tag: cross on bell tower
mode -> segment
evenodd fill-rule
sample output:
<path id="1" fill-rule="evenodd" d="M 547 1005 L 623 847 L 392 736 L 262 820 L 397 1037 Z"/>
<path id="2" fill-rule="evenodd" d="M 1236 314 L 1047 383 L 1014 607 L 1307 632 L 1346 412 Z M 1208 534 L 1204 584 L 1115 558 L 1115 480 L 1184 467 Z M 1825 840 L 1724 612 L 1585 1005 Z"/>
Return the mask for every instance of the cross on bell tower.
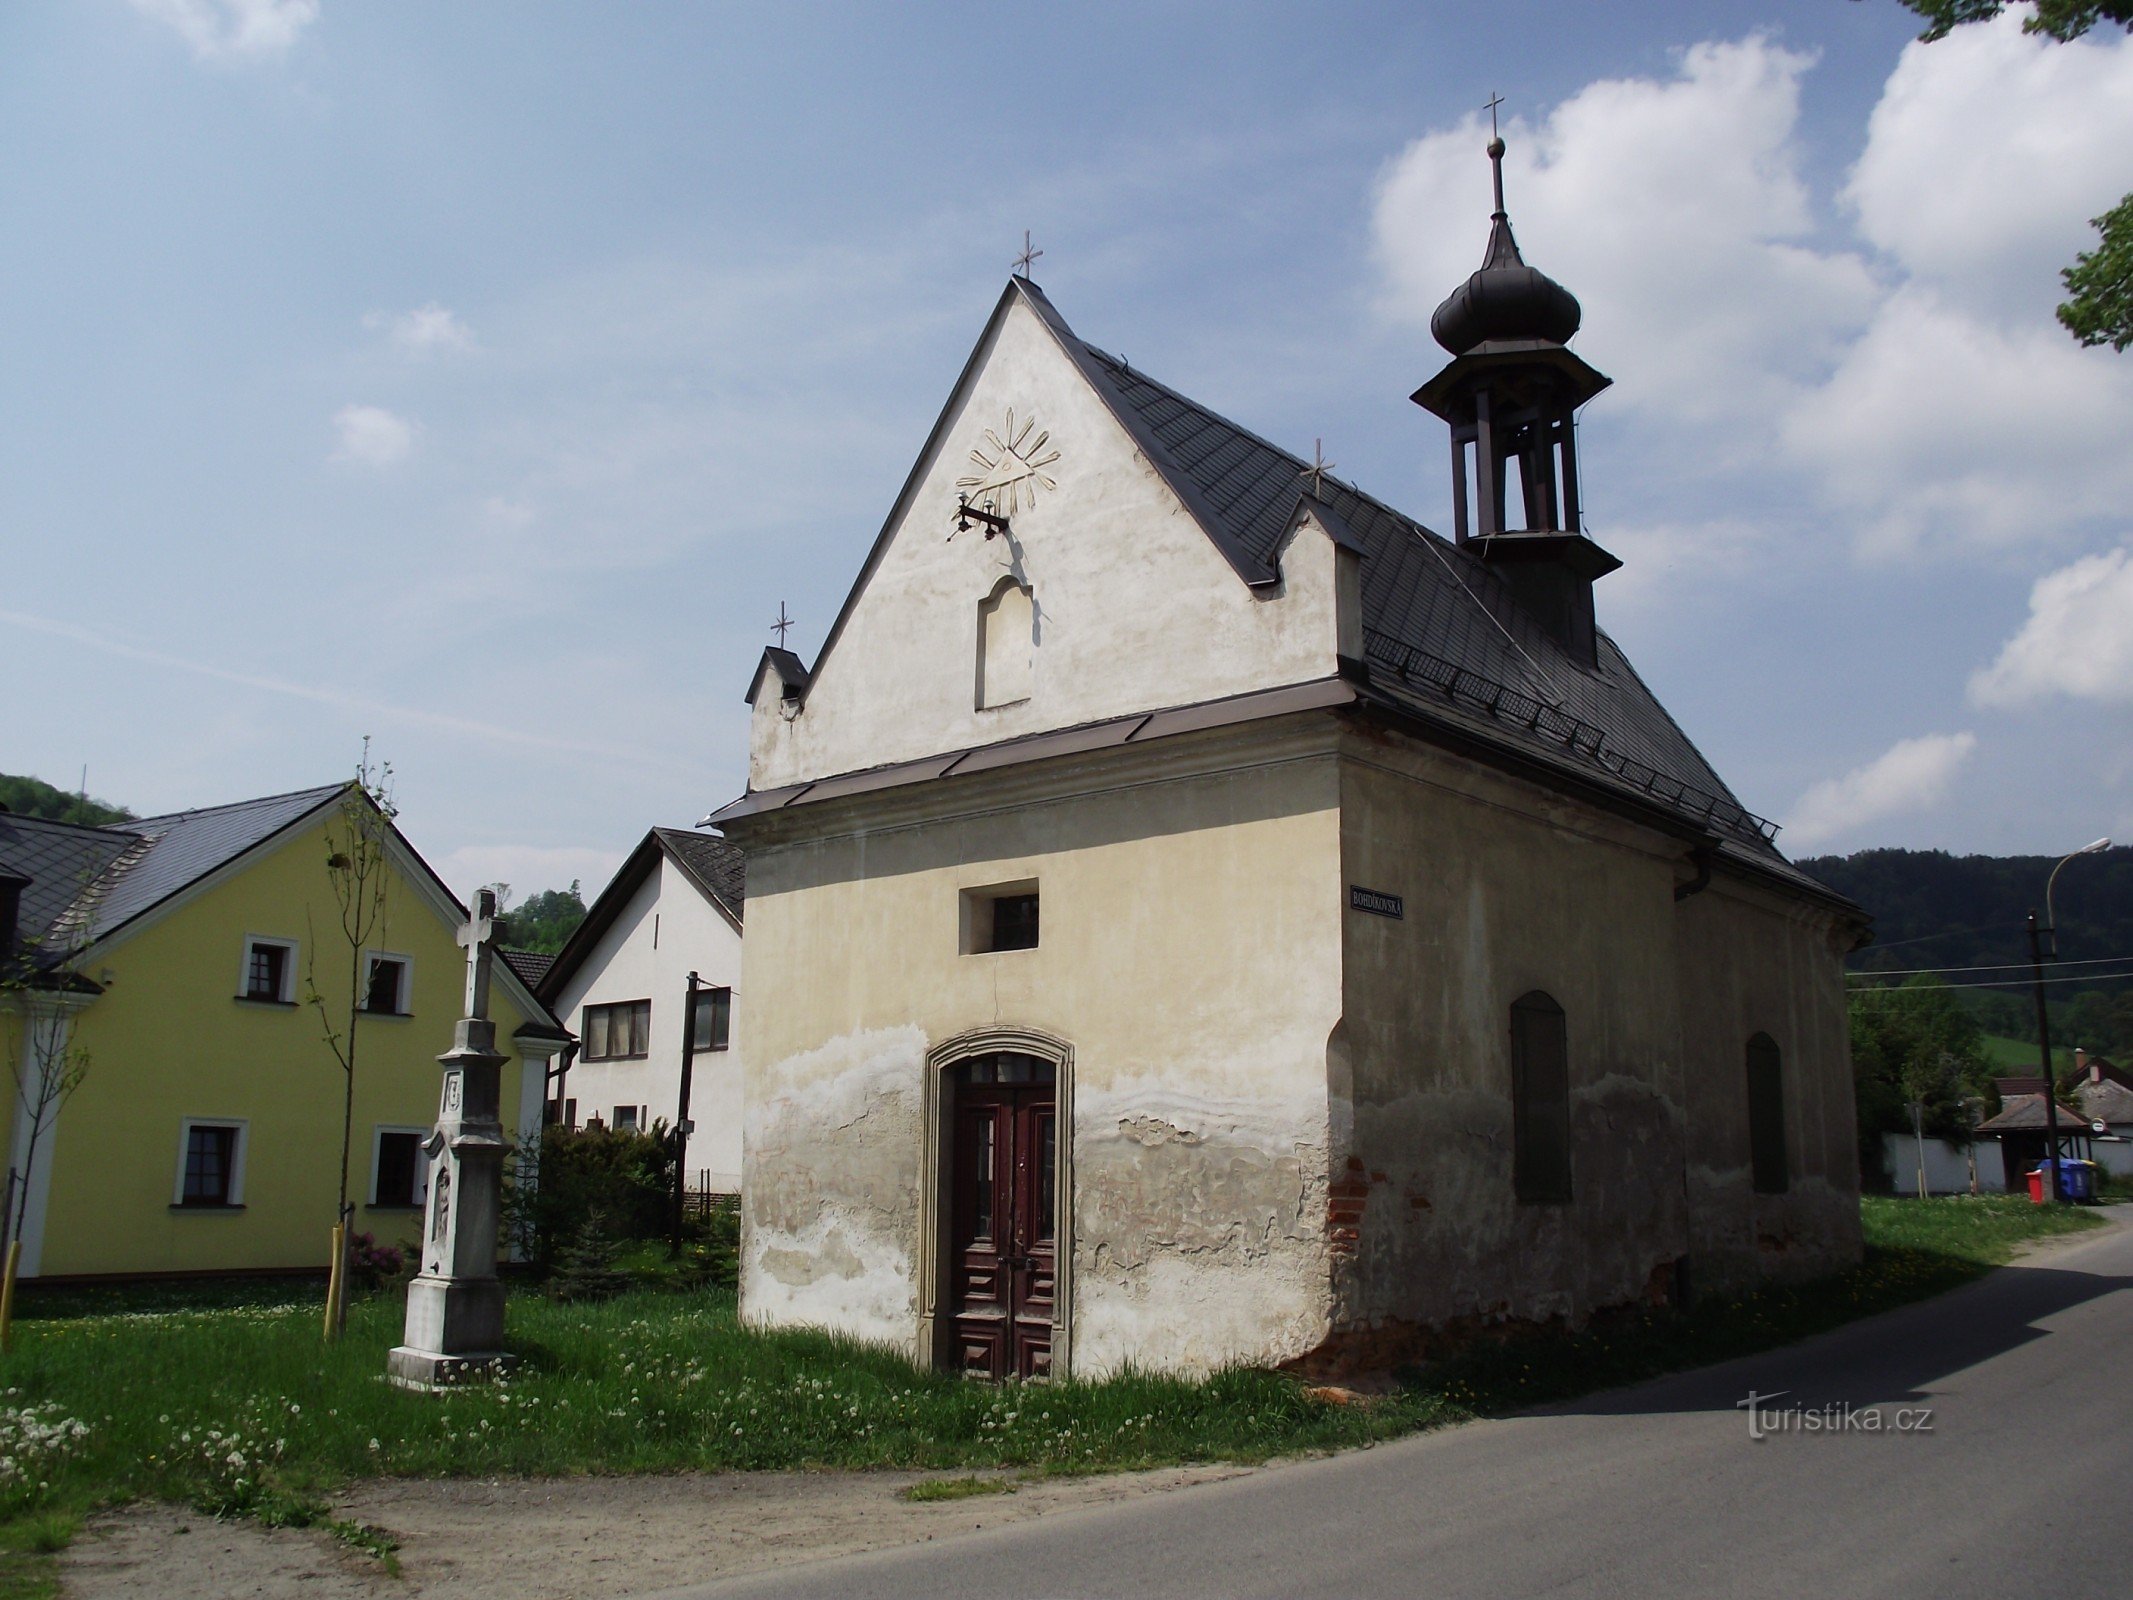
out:
<path id="1" fill-rule="evenodd" d="M 1574 413 L 1612 382 L 1566 348 L 1581 325 L 1581 308 L 1572 293 L 1522 260 L 1505 208 L 1502 164 L 1506 146 L 1499 135 L 1488 143 L 1495 206 L 1483 264 L 1434 311 L 1431 333 L 1454 358 L 1411 397 L 1451 426 L 1455 539 L 1500 571 L 1513 595 L 1569 653 L 1591 666 L 1596 656 L 1591 583 L 1621 563 L 1583 534 Z M 1516 502 L 1510 494 L 1514 471 L 1519 485 Z"/>

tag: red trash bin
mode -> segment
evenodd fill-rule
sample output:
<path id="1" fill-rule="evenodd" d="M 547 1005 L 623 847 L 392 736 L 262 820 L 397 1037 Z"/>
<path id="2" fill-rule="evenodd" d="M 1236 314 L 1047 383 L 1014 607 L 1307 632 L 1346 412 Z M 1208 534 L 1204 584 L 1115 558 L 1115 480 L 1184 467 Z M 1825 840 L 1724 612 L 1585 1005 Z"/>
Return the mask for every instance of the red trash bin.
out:
<path id="1" fill-rule="evenodd" d="M 2033 1204 L 2043 1205 L 2047 1203 L 2047 1196 L 2045 1186 L 2047 1171 L 2041 1167 L 2027 1173 L 2029 1196 Z"/>

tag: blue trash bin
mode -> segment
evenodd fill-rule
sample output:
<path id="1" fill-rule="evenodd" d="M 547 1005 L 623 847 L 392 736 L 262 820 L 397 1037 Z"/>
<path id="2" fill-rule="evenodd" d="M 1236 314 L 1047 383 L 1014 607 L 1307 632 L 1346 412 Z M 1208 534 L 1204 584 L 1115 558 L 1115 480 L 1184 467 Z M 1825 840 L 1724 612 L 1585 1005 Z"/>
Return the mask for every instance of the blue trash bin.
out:
<path id="1" fill-rule="evenodd" d="M 2094 1163 L 2082 1160 L 2064 1160 L 2059 1163 L 2060 1193 L 2065 1200 L 2077 1203 L 2093 1203 L 2095 1194 Z"/>

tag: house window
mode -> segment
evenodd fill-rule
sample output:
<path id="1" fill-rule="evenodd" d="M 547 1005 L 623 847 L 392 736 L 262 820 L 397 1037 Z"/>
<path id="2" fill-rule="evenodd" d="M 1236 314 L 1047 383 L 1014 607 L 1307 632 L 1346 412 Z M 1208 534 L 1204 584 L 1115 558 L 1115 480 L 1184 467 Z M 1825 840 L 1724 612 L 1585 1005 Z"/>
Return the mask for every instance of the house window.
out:
<path id="1" fill-rule="evenodd" d="M 181 1208 L 228 1208 L 242 1205 L 246 1124 L 242 1120 L 187 1119 L 181 1123 L 178 1170 L 172 1205 Z"/>
<path id="2" fill-rule="evenodd" d="M 1571 1198 L 1570 1106 L 1566 1015 L 1549 995 L 1535 990 L 1519 998 L 1511 1007 L 1512 1086 L 1514 1131 L 1514 1184 L 1518 1201 L 1528 1203 L 1567 1203 Z"/>
<path id="3" fill-rule="evenodd" d="M 373 953 L 368 958 L 368 973 L 364 1009 L 373 1013 L 393 1015 L 408 1015 L 410 1010 L 410 961 L 402 956 Z"/>
<path id="4" fill-rule="evenodd" d="M 694 996 L 693 1048 L 695 1052 L 726 1051 L 729 1046 L 731 1004 L 731 988 L 698 989 Z"/>
<path id="5" fill-rule="evenodd" d="M 297 946 L 291 941 L 254 937 L 247 939 L 239 992 L 239 997 L 249 1001 L 280 1004 L 293 1003 L 293 981 Z"/>
<path id="6" fill-rule="evenodd" d="M 428 1158 L 423 1147 L 430 1130 L 409 1127 L 382 1127 L 375 1128 L 370 1206 L 383 1208 L 420 1207 L 426 1202 Z"/>
<path id="7" fill-rule="evenodd" d="M 638 1105 L 618 1105 L 613 1108 L 613 1113 L 611 1126 L 617 1131 L 637 1131 L 643 1124 L 643 1107 Z"/>
<path id="8" fill-rule="evenodd" d="M 1035 622 L 1032 591 L 1011 576 L 1003 578 L 988 597 L 979 603 L 978 644 L 977 709 L 989 709 L 1021 702 L 1030 698 Z"/>
<path id="9" fill-rule="evenodd" d="M 650 1001 L 646 999 L 584 1007 L 584 1058 L 587 1062 L 644 1057 L 648 1052 Z"/>
<path id="10" fill-rule="evenodd" d="M 1753 1190 L 1758 1193 L 1781 1194 L 1789 1188 L 1789 1165 L 1785 1134 L 1781 1054 L 1775 1041 L 1766 1033 L 1756 1033 L 1746 1046 L 1748 1122 Z"/>
<path id="11" fill-rule="evenodd" d="M 963 954 L 1034 949 L 1039 945 L 1039 892 L 1034 879 L 963 891 L 961 898 L 960 941 Z"/>

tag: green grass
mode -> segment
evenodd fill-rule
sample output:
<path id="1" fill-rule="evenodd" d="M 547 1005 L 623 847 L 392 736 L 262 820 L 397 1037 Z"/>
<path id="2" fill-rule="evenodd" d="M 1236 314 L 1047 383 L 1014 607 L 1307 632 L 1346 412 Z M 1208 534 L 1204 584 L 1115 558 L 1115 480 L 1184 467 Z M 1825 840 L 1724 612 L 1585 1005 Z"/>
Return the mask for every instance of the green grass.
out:
<path id="1" fill-rule="evenodd" d="M 2070 1206 L 2039 1206 L 2018 1195 L 1943 1196 L 1927 1201 L 1873 1195 L 1862 1200 L 1862 1218 L 1870 1244 L 1885 1251 L 1912 1252 L 1981 1269 L 2006 1263 L 2019 1246 L 2040 1239 L 2083 1231 L 2101 1225 L 2101 1218 L 2089 1209 Z"/>
<path id="2" fill-rule="evenodd" d="M 322 1347 L 314 1294 L 304 1286 L 236 1295 L 155 1290 L 125 1312 L 113 1298 L 29 1294 L 0 1375 L 0 1455 L 33 1464 L 30 1478 L 0 1479 L 0 1596 L 49 1592 L 49 1548 L 64 1543 L 81 1512 L 144 1496 L 287 1525 L 318 1526 L 390 1563 L 390 1536 L 332 1521 L 324 1496 L 351 1479 L 382 1475 L 438 1477 L 817 1468 L 901 1468 L 964 1474 L 921 1486 L 924 1498 L 1011 1490 L 1006 1478 L 970 1473 L 1088 1472 L 1335 1450 L 1768 1348 L 1949 1288 L 1986 1270 L 2025 1239 L 2095 1224 L 2093 1215 L 1999 1198 L 1866 1201 L 1867 1261 L 1833 1279 L 1665 1311 L 1623 1313 L 1579 1332 L 1545 1331 L 1478 1345 L 1365 1405 L 1326 1404 L 1283 1375 L 1239 1368 L 1199 1382 L 1129 1373 L 1098 1382 L 989 1386 L 916 1369 L 898 1355 L 816 1333 L 744 1330 L 730 1290 L 636 1291 L 600 1304 L 557 1304 L 532 1291 L 512 1295 L 509 1341 L 524 1363 L 506 1382 L 441 1396 L 409 1395 L 382 1382 L 385 1352 L 401 1335 L 401 1305 L 385 1296 L 356 1304 L 344 1343 Z M 39 1453 L 16 1442 L 24 1406 L 84 1423 L 86 1435 Z"/>
<path id="3" fill-rule="evenodd" d="M 966 1475 L 960 1477 L 928 1479 L 912 1485 L 902 1491 L 901 1498 L 916 1503 L 952 1501 L 975 1497 L 1016 1493 L 1020 1485 L 1012 1479 L 995 1477 L 989 1478 Z"/>
<path id="4" fill-rule="evenodd" d="M 2036 1075 L 2039 1058 L 2038 1046 L 2034 1043 L 1998 1035 L 1982 1035 L 1979 1040 L 1979 1051 L 1984 1060 L 2003 1075 Z M 2072 1050 L 2068 1047 L 2055 1046 L 2053 1053 L 2055 1064 L 2063 1071 L 2071 1071 L 2073 1064 Z"/>

